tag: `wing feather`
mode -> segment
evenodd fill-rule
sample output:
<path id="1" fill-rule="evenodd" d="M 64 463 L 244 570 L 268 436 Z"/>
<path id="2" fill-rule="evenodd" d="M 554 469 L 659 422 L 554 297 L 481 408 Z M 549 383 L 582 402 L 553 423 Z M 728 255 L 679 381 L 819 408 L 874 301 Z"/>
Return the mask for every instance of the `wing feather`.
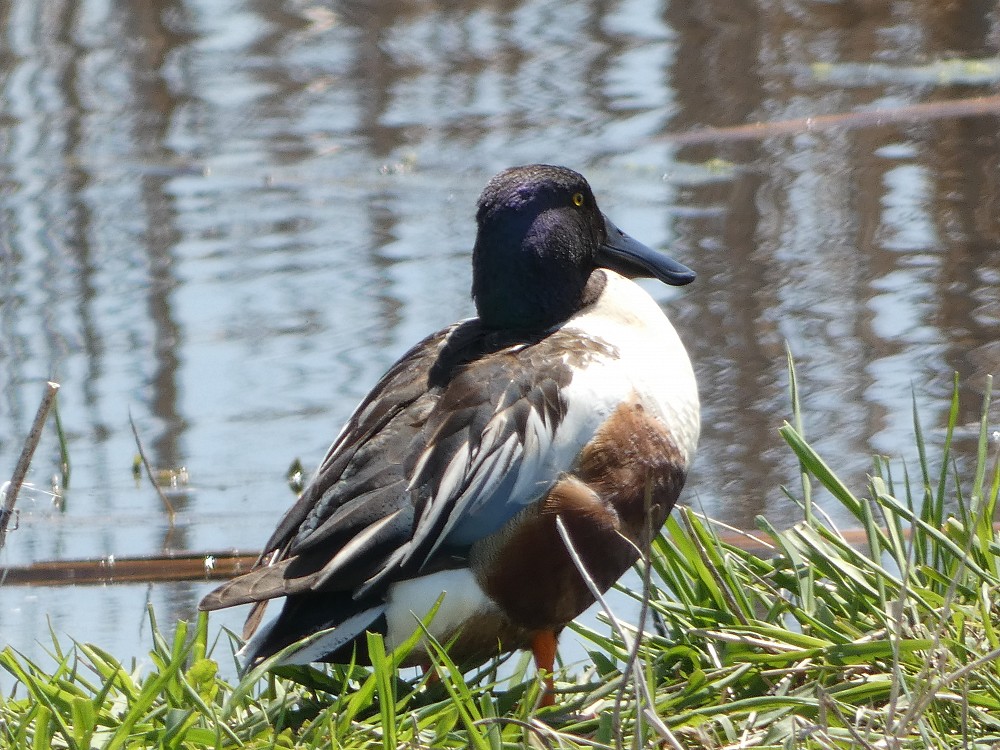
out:
<path id="1" fill-rule="evenodd" d="M 483 330 L 477 321 L 466 321 L 426 339 L 389 370 L 350 418 L 299 500 L 282 519 L 263 552 L 259 568 L 209 594 L 202 606 L 215 608 L 304 592 L 341 592 L 361 606 L 394 582 L 420 573 L 442 555 L 462 557 L 473 542 L 494 531 L 539 496 L 567 470 L 590 433 L 574 419 L 570 436 L 564 428 L 567 406 L 563 392 L 574 376 L 566 358 L 533 346 L 544 337 L 525 338 Z"/>

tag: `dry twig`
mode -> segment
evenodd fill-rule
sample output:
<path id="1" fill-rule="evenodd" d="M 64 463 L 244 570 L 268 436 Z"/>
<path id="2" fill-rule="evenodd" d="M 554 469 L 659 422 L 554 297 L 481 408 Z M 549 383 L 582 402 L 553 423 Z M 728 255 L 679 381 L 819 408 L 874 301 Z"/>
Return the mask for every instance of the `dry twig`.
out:
<path id="1" fill-rule="evenodd" d="M 139 456 L 147 474 L 149 480 L 159 496 L 167 511 L 168 517 L 168 524 L 171 529 L 174 528 L 176 512 L 172 504 L 160 487 L 156 480 L 151 466 L 145 454 L 140 437 L 130 411 L 129 414 L 129 421 L 136 443 Z"/>
<path id="2" fill-rule="evenodd" d="M 46 385 L 46 389 L 12 476 L 3 495 L 3 505 L 0 509 L 0 549 L 4 547 L 9 524 L 14 512 L 17 497 L 25 478 L 33 456 L 39 442 L 44 425 L 59 387 L 58 383 L 49 381 Z"/>

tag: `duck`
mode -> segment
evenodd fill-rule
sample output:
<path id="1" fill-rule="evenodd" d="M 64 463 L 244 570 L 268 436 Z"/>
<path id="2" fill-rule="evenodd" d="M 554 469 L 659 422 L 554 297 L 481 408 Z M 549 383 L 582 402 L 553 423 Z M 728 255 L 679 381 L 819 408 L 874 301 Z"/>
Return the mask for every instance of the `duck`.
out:
<path id="1" fill-rule="evenodd" d="M 663 525 L 684 487 L 700 431 L 699 397 L 691 359 L 660 305 L 634 280 L 648 277 L 676 287 L 695 280 L 692 269 L 625 234 L 603 214 L 585 177 L 570 168 L 537 164 L 508 168 L 488 181 L 477 203 L 477 233 L 472 253 L 472 296 L 477 314 L 425 337 L 393 364 L 354 410 L 298 499 L 277 525 L 253 568 L 208 593 L 198 605 L 205 611 L 251 603 L 240 656 L 245 670 L 281 653 L 272 666 L 320 662 L 370 664 L 367 633 L 380 633 L 389 649 L 405 643 L 430 614 L 427 630 L 462 668 L 470 669 L 515 650 L 530 650 L 543 681 L 541 705 L 554 705 L 553 673 L 559 634 L 632 566 Z M 431 666 L 430 646 L 421 639 L 401 666 Z M 272 600 L 283 601 L 278 616 L 264 623 L 264 607 Z"/>

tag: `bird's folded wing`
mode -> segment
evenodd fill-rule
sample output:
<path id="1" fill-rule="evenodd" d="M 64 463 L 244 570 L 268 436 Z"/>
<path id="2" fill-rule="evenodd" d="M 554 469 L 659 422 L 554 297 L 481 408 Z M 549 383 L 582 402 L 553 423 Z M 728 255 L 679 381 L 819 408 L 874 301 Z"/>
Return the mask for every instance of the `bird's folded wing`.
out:
<path id="1" fill-rule="evenodd" d="M 282 566 L 271 574 L 255 571 L 228 584 L 232 590 L 215 599 L 237 603 L 264 599 L 304 590 L 353 590 L 356 598 L 418 573 L 440 556 L 463 555 L 474 541 L 492 533 L 538 497 L 568 469 L 585 436 L 568 436 L 561 429 L 566 410 L 561 391 L 572 376 L 558 360 L 549 362 L 526 343 L 491 349 L 487 355 L 475 357 L 473 365 L 454 367 L 441 387 L 427 389 L 428 371 L 436 361 L 449 330 L 420 344 L 388 373 L 356 411 L 297 504 L 286 515 L 262 556 L 263 565 Z"/>

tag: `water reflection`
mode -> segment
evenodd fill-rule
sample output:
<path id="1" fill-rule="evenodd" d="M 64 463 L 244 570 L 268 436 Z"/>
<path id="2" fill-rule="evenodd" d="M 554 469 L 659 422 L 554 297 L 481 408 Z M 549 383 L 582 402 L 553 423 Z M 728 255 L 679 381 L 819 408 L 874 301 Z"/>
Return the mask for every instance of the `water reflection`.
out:
<path id="1" fill-rule="evenodd" d="M 282 473 L 294 456 L 313 466 L 353 406 L 388 364 L 420 336 L 472 311 L 468 293 L 474 199 L 490 174 L 513 163 L 550 160 L 584 170 L 614 221 L 650 244 L 666 247 L 701 274 L 683 291 L 649 287 L 668 306 L 698 366 L 706 426 L 688 499 L 728 522 L 747 527 L 760 512 L 782 525 L 798 515 L 779 487 L 796 482 L 796 466 L 775 433 L 788 414 L 785 342 L 797 357 L 809 432 L 828 459 L 860 489 L 872 452 L 912 456 L 911 393 L 916 392 L 930 437 L 942 423 L 953 369 L 963 376 L 962 421 L 976 420 L 984 381 L 1000 364 L 997 121 L 996 116 L 800 133 L 754 141 L 672 145 L 661 137 L 703 125 L 725 126 L 987 93 L 990 85 L 944 87 L 913 73 L 932 60 L 996 56 L 997 11 L 984 4 L 899 1 L 878 4 L 589 2 L 570 5 L 544 0 L 467 3 L 170 1 L 47 3 L 13 0 L 0 4 L 0 445 L 9 472 L 46 378 L 57 378 L 74 471 L 63 512 L 44 493 L 58 465 L 58 445 L 47 433 L 22 504 L 22 521 L 0 562 L 259 545 L 290 498 Z M 142 651 L 144 601 L 153 602 L 163 623 L 191 613 L 201 589 L 194 585 L 76 590 L 2 589 L 0 638 L 30 652 L 49 612 L 57 632 Z M 193 481 L 173 530 L 152 491 L 132 481 L 131 409 L 154 465 L 189 468 Z M 879 62 L 879 80 L 859 78 L 848 65 Z M 816 75 L 816 62 L 837 66 L 839 78 Z"/>

